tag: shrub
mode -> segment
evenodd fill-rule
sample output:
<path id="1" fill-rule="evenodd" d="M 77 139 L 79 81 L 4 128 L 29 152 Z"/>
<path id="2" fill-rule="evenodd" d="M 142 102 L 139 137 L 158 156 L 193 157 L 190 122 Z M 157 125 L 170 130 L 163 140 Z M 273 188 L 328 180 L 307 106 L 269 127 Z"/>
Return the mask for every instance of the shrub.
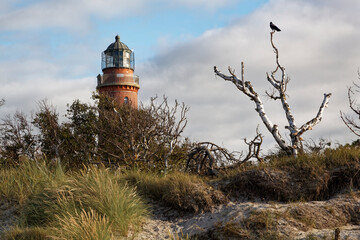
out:
<path id="1" fill-rule="evenodd" d="M 217 204 L 224 203 L 227 201 L 226 197 L 219 191 L 214 189 L 209 185 L 203 182 L 198 176 L 186 174 L 178 172 L 170 173 L 164 177 L 160 177 L 149 173 L 144 173 L 134 172 L 127 175 L 126 180 L 137 186 L 138 190 L 146 196 L 156 200 L 160 200 L 169 206 L 183 211 L 196 212 L 207 211 Z"/>

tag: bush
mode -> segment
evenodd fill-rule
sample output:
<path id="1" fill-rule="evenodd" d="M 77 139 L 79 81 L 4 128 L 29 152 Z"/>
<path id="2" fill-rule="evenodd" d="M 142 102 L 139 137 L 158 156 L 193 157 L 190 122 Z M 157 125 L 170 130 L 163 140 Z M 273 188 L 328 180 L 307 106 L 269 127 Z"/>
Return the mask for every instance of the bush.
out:
<path id="1" fill-rule="evenodd" d="M 126 180 L 130 183 L 136 186 L 139 191 L 146 196 L 155 200 L 159 200 L 176 209 L 183 211 L 194 212 L 209 211 L 214 206 L 227 201 L 226 197 L 219 191 L 214 189 L 209 185 L 202 181 L 198 176 L 186 174 L 178 172 L 170 173 L 166 176 L 162 177 L 148 173 L 133 172 L 126 176 Z"/>

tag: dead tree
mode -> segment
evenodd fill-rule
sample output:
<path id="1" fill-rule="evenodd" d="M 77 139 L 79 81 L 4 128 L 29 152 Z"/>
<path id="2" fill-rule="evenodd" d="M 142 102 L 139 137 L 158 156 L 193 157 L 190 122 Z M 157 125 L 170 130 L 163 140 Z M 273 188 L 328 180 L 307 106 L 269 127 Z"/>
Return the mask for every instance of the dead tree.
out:
<path id="1" fill-rule="evenodd" d="M 253 158 L 254 158 L 261 162 L 264 160 L 260 155 L 260 148 L 263 141 L 263 136 L 256 130 L 256 135 L 251 141 L 247 141 L 245 137 L 244 141 L 248 146 L 248 152 L 244 158 L 243 152 L 230 152 L 225 148 L 221 147 L 214 143 L 210 142 L 200 142 L 192 149 L 188 155 L 185 171 L 191 170 L 199 174 L 203 173 L 207 175 L 217 175 L 217 169 L 220 164 L 222 169 L 231 167 L 233 168 L 248 161 Z"/>
<path id="2" fill-rule="evenodd" d="M 289 132 L 291 143 L 287 143 L 281 135 L 277 124 L 273 124 L 267 115 L 262 101 L 258 93 L 254 89 L 250 81 L 245 81 L 244 74 L 244 65 L 242 61 L 241 66 L 241 77 L 239 78 L 235 75 L 235 71 L 229 67 L 228 70 L 231 75 L 226 75 L 217 70 L 216 66 L 213 68 L 216 75 L 224 79 L 224 80 L 233 82 L 238 89 L 250 98 L 256 105 L 255 111 L 256 110 L 269 132 L 270 132 L 280 148 L 287 152 L 287 154 L 297 156 L 298 151 L 302 149 L 302 140 L 301 135 L 312 128 L 321 121 L 324 109 L 328 106 L 329 99 L 332 93 L 324 94 L 323 100 L 316 116 L 312 119 L 304 124 L 300 127 L 297 127 L 295 120 L 287 100 L 286 90 L 290 79 L 286 73 L 284 68 L 279 61 L 279 52 L 273 42 L 273 36 L 275 32 L 274 31 L 270 33 L 270 40 L 276 59 L 276 69 L 270 73 L 267 73 L 267 80 L 272 85 L 273 89 L 272 93 L 265 92 L 272 100 L 280 100 L 282 105 L 289 125 L 284 128 L 290 131 Z M 275 78 L 277 73 L 280 74 L 280 79 Z"/>
<path id="3" fill-rule="evenodd" d="M 360 120 L 360 106 L 357 102 L 357 100 L 355 96 L 355 94 L 360 92 L 360 87 L 357 83 L 353 83 L 354 86 L 348 87 L 348 99 L 350 108 L 357 116 Z M 345 124 L 350 130 L 352 132 L 357 136 L 360 137 L 360 123 L 351 116 L 346 114 L 341 111 L 340 110 L 340 115 L 342 120 Z M 358 72 L 358 79 L 360 79 L 360 72 Z"/>

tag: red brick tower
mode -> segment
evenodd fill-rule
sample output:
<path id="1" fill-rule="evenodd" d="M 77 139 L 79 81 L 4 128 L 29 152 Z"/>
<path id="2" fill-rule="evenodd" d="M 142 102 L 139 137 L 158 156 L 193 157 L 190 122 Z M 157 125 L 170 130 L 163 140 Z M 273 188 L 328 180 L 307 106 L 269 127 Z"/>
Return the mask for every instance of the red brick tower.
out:
<path id="1" fill-rule="evenodd" d="M 136 109 L 138 105 L 138 91 L 140 87 L 139 84 L 139 77 L 134 74 L 135 64 L 134 53 L 130 50 L 126 44 L 120 42 L 120 37 L 117 35 L 115 38 L 115 42 L 109 45 L 107 49 L 102 53 L 102 68 L 103 74 L 97 76 L 97 89 L 100 95 L 104 94 L 113 98 L 120 104 L 130 104 Z"/>

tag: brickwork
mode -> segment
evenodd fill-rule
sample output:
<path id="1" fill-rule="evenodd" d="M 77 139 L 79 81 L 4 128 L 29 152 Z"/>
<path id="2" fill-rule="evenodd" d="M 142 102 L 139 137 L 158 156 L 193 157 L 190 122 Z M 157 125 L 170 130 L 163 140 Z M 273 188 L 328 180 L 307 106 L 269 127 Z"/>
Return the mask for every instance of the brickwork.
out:
<path id="1" fill-rule="evenodd" d="M 117 85 L 113 86 L 105 86 L 98 88 L 99 94 L 105 94 L 110 97 L 115 99 L 119 104 L 124 104 L 126 100 L 125 100 L 127 97 L 127 102 L 131 104 L 134 108 L 137 108 L 138 104 L 137 94 L 139 89 L 135 87 L 131 86 L 121 85 Z"/>

